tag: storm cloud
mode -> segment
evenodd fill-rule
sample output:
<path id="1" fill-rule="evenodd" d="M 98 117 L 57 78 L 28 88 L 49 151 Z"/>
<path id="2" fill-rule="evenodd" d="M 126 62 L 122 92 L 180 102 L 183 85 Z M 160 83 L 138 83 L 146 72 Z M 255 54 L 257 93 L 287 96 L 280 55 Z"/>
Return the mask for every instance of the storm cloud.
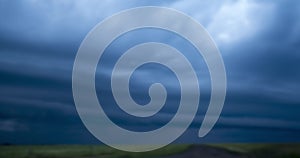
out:
<path id="1" fill-rule="evenodd" d="M 99 22 L 117 12 L 122 10 L 140 6 L 161 6 L 173 8 L 186 13 L 204 26 L 218 45 L 226 67 L 228 87 L 226 100 L 222 114 L 213 131 L 203 139 L 195 139 L 209 101 L 210 86 L 207 86 L 209 75 L 204 62 L 196 60 L 193 55 L 189 57 L 196 65 L 197 73 L 203 78 L 200 82 L 201 90 L 201 101 L 198 114 L 190 128 L 179 140 L 187 142 L 208 142 L 245 141 L 249 142 L 264 141 L 299 141 L 300 119 L 299 115 L 300 109 L 300 61 L 300 6 L 298 1 L 221 1 L 175 1 L 154 2 L 138 1 L 121 2 L 113 1 L 62 1 L 30 1 L 22 2 L 3 0 L 0 4 L 0 137 L 0 143 L 29 144 L 36 144 L 99 143 L 83 125 L 76 111 L 72 94 L 72 69 L 77 50 L 87 33 Z M 110 76 L 112 61 L 119 56 L 108 56 L 112 52 L 119 52 L 141 41 L 151 41 L 155 40 L 176 45 L 178 42 L 181 49 L 189 49 L 181 39 L 173 37 L 170 33 L 154 30 L 142 30 L 129 33 L 115 42 L 115 46 L 108 47 L 106 60 L 102 60 L 102 69 L 97 70 L 97 76 L 99 84 Z M 151 65 L 146 66 L 137 72 L 132 78 L 135 84 L 131 84 L 133 98 L 139 103 L 144 104 L 150 101 L 147 92 L 150 84 L 157 81 L 167 84 L 170 90 L 178 90 L 178 83 L 170 71 Z M 134 129 L 143 125 L 148 126 L 139 130 L 149 130 L 162 125 L 171 119 L 177 108 L 168 106 L 161 111 L 160 115 L 153 117 L 148 120 L 144 119 L 137 121 L 125 114 L 120 114 L 117 107 L 106 110 L 112 114 L 112 120 L 124 127 Z M 112 97 L 109 91 L 109 87 L 105 87 L 98 92 L 106 92 L 103 97 L 110 98 L 104 101 L 105 104 L 113 104 Z M 169 95 L 169 105 L 178 102 L 178 95 Z M 159 69 L 160 80 L 150 74 Z M 138 91 L 134 87 L 141 87 Z M 128 122 L 123 120 L 127 116 Z"/>

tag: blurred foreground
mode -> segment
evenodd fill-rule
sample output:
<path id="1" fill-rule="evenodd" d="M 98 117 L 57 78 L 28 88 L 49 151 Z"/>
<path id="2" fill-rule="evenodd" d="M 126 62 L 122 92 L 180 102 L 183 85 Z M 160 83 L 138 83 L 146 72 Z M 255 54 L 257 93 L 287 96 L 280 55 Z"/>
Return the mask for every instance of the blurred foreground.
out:
<path id="1" fill-rule="evenodd" d="M 154 151 L 141 153 L 133 153 L 120 151 L 103 145 L 44 145 L 30 146 L 32 145 L 16 146 L 12 145 L 6 146 L 0 146 L 0 158 L 98 158 L 102 157 L 109 158 L 117 158 L 121 157 L 132 158 L 145 157 L 178 158 L 182 158 L 186 157 L 193 158 L 199 157 L 210 158 L 256 158 L 270 157 L 275 158 L 300 158 L 300 144 L 209 144 L 205 145 L 169 145 L 166 147 Z"/>

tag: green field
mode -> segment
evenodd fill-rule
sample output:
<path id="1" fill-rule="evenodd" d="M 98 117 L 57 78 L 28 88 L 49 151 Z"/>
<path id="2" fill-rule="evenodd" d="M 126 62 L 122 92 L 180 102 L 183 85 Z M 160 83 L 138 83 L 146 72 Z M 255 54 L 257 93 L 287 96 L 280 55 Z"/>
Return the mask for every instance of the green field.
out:
<path id="1" fill-rule="evenodd" d="M 169 145 L 163 148 L 154 151 L 141 153 L 124 152 L 102 145 L 45 145 L 33 146 L 29 145 L 21 146 L 0 146 L 0 158 L 101 158 L 123 158 L 156 157 L 163 157 L 182 153 L 187 152 L 193 147 L 198 146 L 204 146 L 216 149 L 221 149 L 230 152 L 239 154 L 243 157 L 260 158 L 270 157 L 271 158 L 300 158 L 300 144 L 210 144 L 206 145 Z"/>
<path id="2" fill-rule="evenodd" d="M 241 153 L 248 157 L 259 158 L 300 158 L 300 145 L 299 143 L 287 144 L 250 144 L 244 143 L 246 144 L 241 144 L 235 143 L 237 144 L 211 144 L 210 146 L 222 148 L 226 149 L 230 151 Z"/>
<path id="3" fill-rule="evenodd" d="M 166 147 L 153 151 L 141 153 L 127 152 L 122 151 L 102 145 L 47 145 L 31 146 L 28 145 L 24 146 L 0 146 L 0 158 L 74 158 L 93 157 L 118 158 L 122 157 L 123 158 L 127 158 L 152 157 L 165 156 L 178 153 L 183 152 L 188 149 L 190 145 L 170 145 Z"/>

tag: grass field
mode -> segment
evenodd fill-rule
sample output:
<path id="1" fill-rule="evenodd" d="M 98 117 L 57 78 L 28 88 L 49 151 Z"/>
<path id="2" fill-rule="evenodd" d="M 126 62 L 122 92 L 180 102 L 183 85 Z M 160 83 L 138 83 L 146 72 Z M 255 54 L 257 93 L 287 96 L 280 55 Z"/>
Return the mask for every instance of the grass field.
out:
<path id="1" fill-rule="evenodd" d="M 244 143 L 246 144 L 210 144 L 210 146 L 224 148 L 231 151 L 241 153 L 247 156 L 247 157 L 260 158 L 300 158 L 300 145 L 299 143 L 281 144 L 250 144 Z"/>
<path id="2" fill-rule="evenodd" d="M 74 158 L 93 157 L 97 157 L 118 158 L 122 157 L 123 158 L 127 158 L 152 157 L 165 156 L 182 152 L 188 149 L 190 145 L 171 145 L 154 151 L 141 153 L 125 152 L 114 149 L 107 146 L 101 145 L 47 145 L 31 146 L 28 145 L 24 146 L 0 146 L 0 158 Z"/>
<path id="3" fill-rule="evenodd" d="M 160 149 L 154 151 L 141 153 L 124 152 L 102 145 L 47 145 L 31 146 L 28 145 L 24 146 L 0 146 L 0 158 L 99 158 L 123 158 L 156 157 L 162 157 L 179 154 L 189 150 L 193 145 L 170 145 Z M 208 144 L 207 146 L 214 148 L 226 149 L 230 152 L 235 152 L 241 154 L 242 156 L 254 158 L 263 158 L 267 157 L 274 158 L 300 158 L 300 144 Z"/>

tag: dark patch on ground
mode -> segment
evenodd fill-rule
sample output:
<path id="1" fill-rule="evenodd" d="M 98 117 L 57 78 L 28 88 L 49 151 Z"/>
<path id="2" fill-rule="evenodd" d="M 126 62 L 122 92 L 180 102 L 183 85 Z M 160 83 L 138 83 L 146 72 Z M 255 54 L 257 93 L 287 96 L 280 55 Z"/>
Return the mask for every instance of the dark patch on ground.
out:
<path id="1" fill-rule="evenodd" d="M 220 148 L 216 147 L 213 147 L 205 145 L 194 145 L 188 150 L 187 151 L 180 154 L 169 156 L 165 157 L 168 158 L 245 158 L 249 157 L 247 155 L 235 152 Z"/>

